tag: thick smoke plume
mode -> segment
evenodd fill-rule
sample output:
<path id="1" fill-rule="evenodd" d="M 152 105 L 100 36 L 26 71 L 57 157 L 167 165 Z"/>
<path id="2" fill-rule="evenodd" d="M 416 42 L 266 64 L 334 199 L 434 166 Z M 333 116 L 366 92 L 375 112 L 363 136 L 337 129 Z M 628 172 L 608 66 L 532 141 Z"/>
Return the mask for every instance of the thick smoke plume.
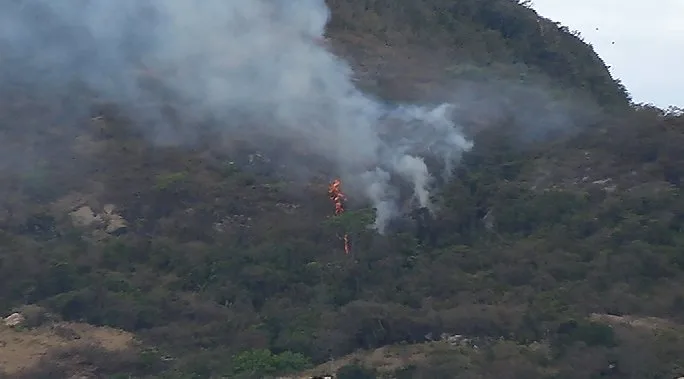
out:
<path id="1" fill-rule="evenodd" d="M 158 143 L 180 143 L 194 134 L 199 120 L 208 117 L 218 121 L 226 135 L 255 139 L 261 136 L 306 148 L 310 153 L 335 163 L 331 173 L 340 174 L 351 196 L 365 196 L 377 209 L 376 227 L 381 233 L 390 218 L 399 212 L 397 179 L 412 187 L 416 204 L 431 208 L 429 193 L 433 178 L 423 158 L 440 159 L 443 171 L 440 175 L 447 175 L 462 153 L 471 146 L 451 120 L 452 108 L 448 105 L 425 107 L 410 105 L 389 106 L 363 93 L 354 86 L 350 65 L 329 52 L 321 42 L 330 14 L 324 0 L 119 0 L 115 1 L 55 0 L 9 1 L 0 3 L 0 79 L 3 83 L 15 80 L 32 81 L 46 91 L 64 91 L 75 82 L 84 83 L 101 97 L 123 105 Z M 170 115 L 161 104 L 161 93 L 180 110 Z M 163 91 L 149 89 L 145 82 L 150 76 L 163 85 Z"/>

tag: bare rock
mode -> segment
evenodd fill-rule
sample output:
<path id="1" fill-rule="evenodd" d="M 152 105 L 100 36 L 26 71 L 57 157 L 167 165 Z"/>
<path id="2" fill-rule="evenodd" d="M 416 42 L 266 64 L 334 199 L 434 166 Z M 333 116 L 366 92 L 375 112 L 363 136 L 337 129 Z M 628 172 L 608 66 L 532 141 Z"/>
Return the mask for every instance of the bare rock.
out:
<path id="1" fill-rule="evenodd" d="M 89 227 L 102 221 L 94 212 L 89 206 L 83 206 L 74 211 L 69 214 L 74 225 L 78 227 Z"/>
<path id="2" fill-rule="evenodd" d="M 103 208 L 103 212 L 98 214 L 94 212 L 90 206 L 83 206 L 72 212 L 70 214 L 74 226 L 87 228 L 88 227 L 94 228 L 97 230 L 104 230 L 107 234 L 118 235 L 126 232 L 128 227 L 127 221 L 120 215 L 115 212 L 116 207 L 112 204 L 106 204 Z"/>
<path id="3" fill-rule="evenodd" d="M 116 208 L 114 204 L 105 204 L 103 208 L 104 213 L 102 216 L 106 223 L 105 232 L 112 234 L 117 235 L 127 232 L 128 225 L 126 221 L 121 215 L 114 213 Z"/>
<path id="4" fill-rule="evenodd" d="M 128 230 L 128 225 L 126 221 L 122 216 L 116 214 L 112 214 L 108 216 L 107 224 L 105 228 L 105 232 L 115 235 L 119 235 L 124 233 Z"/>
<path id="5" fill-rule="evenodd" d="M 485 215 L 482 219 L 486 229 L 490 231 L 494 229 L 495 225 L 495 218 L 493 213 L 493 209 L 489 209 Z"/>
<path id="6" fill-rule="evenodd" d="M 25 317 L 21 314 L 17 312 L 15 312 L 8 316 L 8 317 L 4 318 L 4 324 L 7 326 L 12 327 L 21 326 L 24 322 L 25 321 Z"/>
<path id="7" fill-rule="evenodd" d="M 89 201 L 89 197 L 81 193 L 76 192 L 72 192 L 62 197 L 53 203 L 51 205 L 51 211 L 55 214 L 62 214 L 68 212 L 72 212 L 82 207 L 91 202 Z"/>
<path id="8" fill-rule="evenodd" d="M 103 210 L 105 214 L 110 215 L 114 214 L 114 210 L 116 209 L 115 205 L 111 204 L 106 204 L 103 206 Z"/>

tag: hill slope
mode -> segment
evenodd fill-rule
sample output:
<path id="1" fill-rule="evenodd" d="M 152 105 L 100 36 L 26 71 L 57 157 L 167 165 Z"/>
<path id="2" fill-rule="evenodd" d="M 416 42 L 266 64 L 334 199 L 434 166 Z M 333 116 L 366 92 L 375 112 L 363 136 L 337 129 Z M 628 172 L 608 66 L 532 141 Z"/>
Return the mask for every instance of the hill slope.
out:
<path id="1" fill-rule="evenodd" d="M 184 145 L 152 143 L 125 105 L 99 99 L 98 95 L 73 84 L 66 93 L 4 73 L 0 122 L 3 163 L 0 167 L 0 309 L 8 313 L 24 304 L 38 304 L 66 320 L 124 329 L 149 348 L 117 365 L 86 370 L 94 377 L 116 374 L 144 377 L 252 377 L 299 372 L 358 350 L 419 352 L 426 358 L 384 368 L 384 373 L 420 378 L 460 377 L 590 378 L 600 374 L 637 378 L 682 375 L 682 334 L 677 324 L 684 322 L 684 297 L 677 291 L 684 283 L 681 249 L 684 203 L 680 195 L 684 139 L 682 116 L 646 108 L 627 108 L 629 97 L 587 44 L 524 6 L 508 1 L 330 1 L 329 48 L 352 60 L 361 87 L 388 100 L 456 100 L 474 149 L 464 154 L 451 182 L 434 195 L 440 208 L 422 240 L 413 221 L 384 236 L 366 228 L 374 214 L 361 199 L 350 199 L 349 210 L 336 218 L 327 195 L 327 176 L 337 174 L 302 145 L 270 145 L 209 132 Z M 655 334 L 633 325 L 608 326 L 615 318 L 597 315 L 662 318 L 662 324 L 676 326 Z M 436 342 L 443 333 L 471 341 L 457 346 Z M 342 253 L 341 232 L 350 234 L 353 255 Z M 283 168 L 280 162 L 313 168 L 303 175 Z M 28 339 L 46 332 L 45 327 L 19 331 Z"/>
<path id="2" fill-rule="evenodd" d="M 521 78 L 529 78 L 540 74 L 558 86 L 583 90 L 603 105 L 625 105 L 629 97 L 620 82 L 612 78 L 600 57 L 577 36 L 560 24 L 538 16 L 532 9 L 511 0 L 464 0 L 455 2 L 447 0 L 392 1 L 382 0 L 351 2 L 328 0 L 333 13 L 327 34 L 341 45 L 345 46 L 344 51 L 348 55 L 363 57 L 366 70 L 378 74 L 376 81 L 392 81 L 393 96 L 416 96 L 416 84 L 430 84 L 433 91 L 436 84 L 449 82 L 447 72 L 453 77 L 482 78 L 487 76 Z M 401 80 L 391 80 L 396 75 L 402 75 Z"/>
<path id="3" fill-rule="evenodd" d="M 131 334 L 104 327 L 94 327 L 86 324 L 56 323 L 29 330 L 13 330 L 3 325 L 0 330 L 0 366 L 8 376 L 28 378 L 74 376 L 79 375 L 86 376 L 91 373 L 116 373 L 123 368 L 134 366 L 140 354 L 135 348 Z"/>

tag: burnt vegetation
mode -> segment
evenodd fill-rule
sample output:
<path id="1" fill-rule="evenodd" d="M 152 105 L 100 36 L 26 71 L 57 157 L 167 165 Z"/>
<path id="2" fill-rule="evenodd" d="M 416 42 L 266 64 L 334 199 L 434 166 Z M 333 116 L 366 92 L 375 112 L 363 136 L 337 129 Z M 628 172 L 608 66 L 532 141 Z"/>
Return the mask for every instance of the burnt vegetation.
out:
<path id="1" fill-rule="evenodd" d="M 64 319 L 134 331 L 144 349 L 109 357 L 96 349 L 54 353 L 53 359 L 17 377 L 55 377 L 67 372 L 70 360 L 86 360 L 95 377 L 254 378 L 298 372 L 355 351 L 399 344 L 423 344 L 443 334 L 463 336 L 473 343 L 447 349 L 393 372 L 399 378 L 669 378 L 684 374 L 684 271 L 684 198 L 680 190 L 684 174 L 684 117 L 678 112 L 631 104 L 628 94 L 590 47 L 567 29 L 539 16 L 525 5 L 506 0 L 328 0 L 333 15 L 327 33 L 333 49 L 352 60 L 362 86 L 388 99 L 411 99 L 441 85 L 493 77 L 551 87 L 562 96 L 572 94 L 599 104 L 605 117 L 591 126 L 560 138 L 520 144 L 515 125 L 503 119 L 472 130 L 474 148 L 464 156 L 451 181 L 435 194 L 440 210 L 415 228 L 380 236 L 367 229 L 373 212 L 351 201 L 346 213 L 333 219 L 325 179 L 294 180 L 280 174 L 276 158 L 233 140 L 231 146 L 202 137 L 191 147 L 159 147 L 148 142 L 114 104 L 100 104 L 75 88 L 59 104 L 43 102 L 39 88 L 3 87 L 0 105 L 0 136 L 9 150 L 0 152 L 0 309 L 7 311 L 33 303 Z M 100 215 L 107 203 L 128 225 L 113 232 L 75 225 L 72 212 L 87 206 Z M 375 368 L 350 365 L 339 371 L 339 378 L 380 377 Z M 78 125 L 62 124 L 72 104 L 93 104 Z M 349 232 L 353 255 L 344 255 L 338 231 Z M 380 58 L 393 51 L 397 59 Z"/>

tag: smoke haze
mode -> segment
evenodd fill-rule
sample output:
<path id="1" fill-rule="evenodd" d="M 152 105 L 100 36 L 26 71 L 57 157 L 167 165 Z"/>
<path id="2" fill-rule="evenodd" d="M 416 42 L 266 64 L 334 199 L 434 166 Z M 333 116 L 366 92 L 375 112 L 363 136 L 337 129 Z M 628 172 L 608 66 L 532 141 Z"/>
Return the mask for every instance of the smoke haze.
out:
<path id="1" fill-rule="evenodd" d="M 524 126 L 521 135 L 532 140 L 550 131 L 566 130 L 577 123 L 574 117 L 582 112 L 561 102 L 551 101 L 543 89 L 498 81 L 458 83 L 447 97 L 452 103 L 427 107 L 410 104 L 389 105 L 355 88 L 350 65 L 327 50 L 321 41 L 330 15 L 324 0 L 129 0 L 107 1 L 69 0 L 1 1 L 0 6 L 0 92 L 12 98 L 13 83 L 33 89 L 48 103 L 50 94 L 68 99 L 72 115 L 62 115 L 62 124 L 88 112 L 86 101 L 72 96 L 74 84 L 84 84 L 102 100 L 117 103 L 155 144 L 183 144 L 192 142 L 207 125 L 202 120 L 215 120 L 211 127 L 229 140 L 239 138 L 265 150 L 274 141 L 333 163 L 329 174 L 341 176 L 344 190 L 354 199 L 367 199 L 377 209 L 376 228 L 382 233 L 390 219 L 400 213 L 400 189 L 411 188 L 414 204 L 431 209 L 430 190 L 438 177 L 446 181 L 464 151 L 471 149 L 472 143 L 464 137 L 458 122 L 508 120 Z M 0 142 L 0 157 L 4 163 L 16 161 L 22 147 Z M 425 160 L 439 163 L 440 168 L 430 164 L 431 173 Z"/>
<path id="2" fill-rule="evenodd" d="M 192 138 L 198 120 L 207 116 L 219 121 L 224 135 L 252 138 L 263 136 L 304 147 L 311 153 L 333 162 L 346 187 L 370 200 L 377 209 L 376 227 L 382 232 L 389 218 L 397 213 L 397 192 L 390 184 L 390 177 L 400 177 L 411 186 L 419 205 L 429 207 L 429 189 L 432 177 L 421 155 L 430 154 L 442 159 L 446 172 L 471 145 L 449 118 L 449 107 L 423 108 L 409 105 L 390 108 L 359 91 L 352 82 L 352 70 L 347 63 L 327 51 L 320 42 L 330 15 L 324 0 L 297 0 L 277 1 L 255 0 L 204 0 L 200 2 L 182 0 L 56 1 L 8 1 L 0 4 L 0 56 L 2 60 L 1 77 L 3 82 L 20 81 L 38 86 L 45 91 L 64 91 L 75 82 L 84 83 L 104 99 L 120 104 L 156 143 L 179 143 Z M 147 74 L 154 76 L 181 111 L 171 116 L 161 107 L 160 94 L 143 86 Z M 391 130 L 392 121 L 418 126 Z"/>

